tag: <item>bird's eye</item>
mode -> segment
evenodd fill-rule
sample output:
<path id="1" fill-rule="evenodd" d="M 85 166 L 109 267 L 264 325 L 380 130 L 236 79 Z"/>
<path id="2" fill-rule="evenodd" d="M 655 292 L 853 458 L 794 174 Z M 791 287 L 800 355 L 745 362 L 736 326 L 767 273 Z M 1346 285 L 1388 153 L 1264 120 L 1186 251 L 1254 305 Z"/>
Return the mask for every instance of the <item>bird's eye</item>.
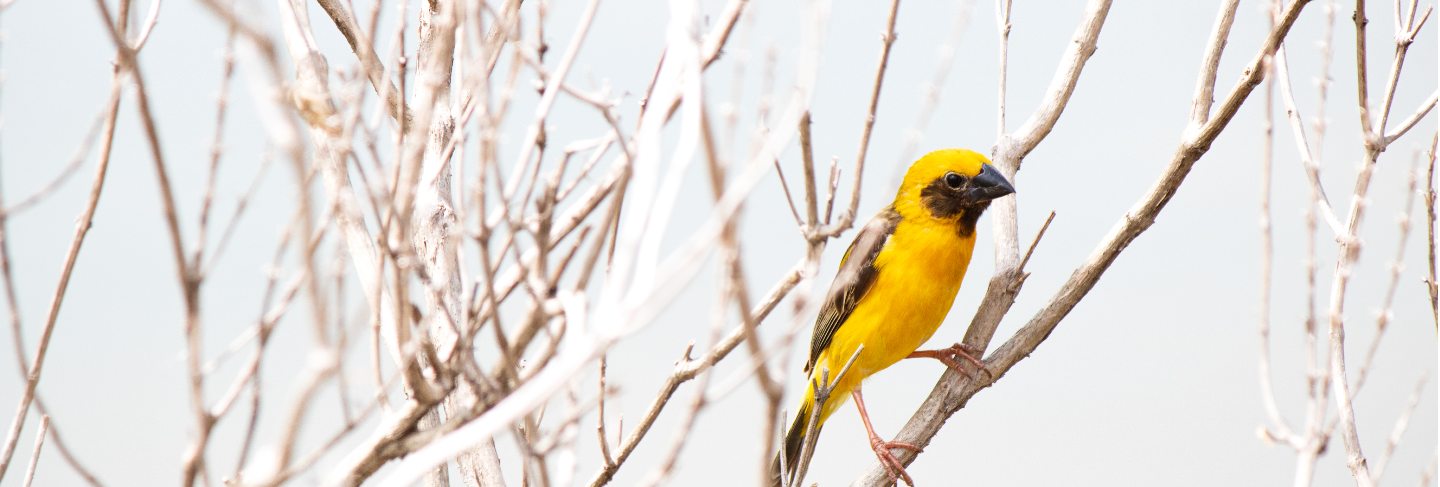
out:
<path id="1" fill-rule="evenodd" d="M 965 182 L 965 178 L 958 174 L 952 172 L 945 175 L 945 184 L 952 189 L 959 189 Z"/>

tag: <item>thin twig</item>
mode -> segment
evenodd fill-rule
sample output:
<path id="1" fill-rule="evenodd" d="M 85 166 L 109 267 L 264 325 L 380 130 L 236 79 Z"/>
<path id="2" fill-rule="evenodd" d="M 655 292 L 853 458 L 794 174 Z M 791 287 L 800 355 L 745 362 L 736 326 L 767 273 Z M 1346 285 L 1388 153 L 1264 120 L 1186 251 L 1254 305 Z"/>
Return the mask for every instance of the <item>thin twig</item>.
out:
<path id="1" fill-rule="evenodd" d="M 1320 163 L 1317 157 L 1313 155 L 1294 96 L 1288 68 L 1288 62 L 1284 45 L 1276 52 L 1274 65 L 1286 110 L 1301 162 L 1308 176 L 1316 198 L 1315 203 L 1320 210 L 1331 230 L 1336 235 L 1343 235 L 1343 225 L 1336 215 L 1323 188 L 1319 172 Z M 1316 117 L 1323 117 L 1323 97 L 1321 111 Z"/>
<path id="2" fill-rule="evenodd" d="M 856 349 L 833 379 L 829 378 L 829 371 L 827 367 L 821 367 L 819 377 L 820 381 L 812 380 L 810 386 L 814 391 L 814 404 L 809 416 L 805 436 L 803 440 L 801 454 L 794 472 L 790 472 L 791 477 L 787 485 L 792 486 L 803 486 L 804 478 L 814 454 L 814 449 L 819 437 L 818 428 L 825 404 L 842 378 L 848 371 L 864 349 L 863 342 Z"/>
<path id="3" fill-rule="evenodd" d="M 85 206 L 78 219 L 63 262 L 56 289 L 52 295 L 38 344 L 30 364 L 21 368 L 27 380 L 6 438 L 4 449 L 0 454 L 0 477 L 3 477 L 13 453 L 42 373 L 46 356 L 59 314 L 81 247 L 90 228 L 107 176 L 119 107 L 123 74 L 118 69 L 113 76 L 108 108 L 102 133 L 97 165 Z M 19 321 L 13 321 L 12 325 L 15 336 L 14 344 L 17 348 L 17 358 L 23 357 L 23 342 L 19 337 Z"/>
<path id="4" fill-rule="evenodd" d="M 1052 211 L 1050 213 L 1032 241 L 1018 267 L 1021 270 L 1025 269 L 1027 264 L 1036 248 L 1056 215 L 1056 212 Z"/>
<path id="5" fill-rule="evenodd" d="M 997 78 L 997 139 L 1003 138 L 1006 132 L 1008 63 L 1008 51 L 1009 37 L 1013 26 L 1011 22 L 1012 6 L 1013 0 L 996 0 L 996 23 L 999 40 Z"/>
<path id="6" fill-rule="evenodd" d="M 50 419 L 48 415 L 42 415 L 39 424 L 31 454 L 22 485 L 25 487 L 30 487 L 34 479 L 38 463 L 44 442 L 45 437 L 48 432 L 50 423 Z"/>
<path id="7" fill-rule="evenodd" d="M 1383 453 L 1377 458 L 1373 472 L 1374 480 L 1378 485 L 1399 444 L 1402 437 L 1407 430 L 1411 417 L 1421 401 L 1423 392 L 1428 382 L 1428 375 L 1419 379 L 1409 399 L 1397 419 L 1390 435 L 1387 439 Z"/>
<path id="8" fill-rule="evenodd" d="M 1410 130 L 1428 115 L 1435 107 L 1437 103 L 1437 98 L 1440 98 L 1440 90 L 1432 93 L 1421 105 L 1416 111 L 1405 120 L 1401 122 L 1399 126 L 1385 134 L 1382 140 L 1382 144 L 1386 146 L 1391 144 Z"/>
<path id="9" fill-rule="evenodd" d="M 1331 287 L 1329 311 L 1329 330 L 1330 378 L 1337 406 L 1340 437 L 1344 440 L 1348 466 L 1359 487 L 1369 487 L 1375 484 L 1360 443 L 1353 402 L 1354 394 L 1346 368 L 1344 306 L 1353 263 L 1358 259 L 1360 250 L 1358 232 L 1366 204 L 1366 198 L 1375 164 L 1379 156 L 1388 146 L 1382 136 L 1393 100 L 1397 83 L 1410 44 L 1428 16 L 1428 12 L 1417 25 L 1413 17 L 1415 3 L 1413 1 L 1410 20 L 1403 26 L 1399 19 L 1402 12 L 1396 11 L 1396 23 L 1405 31 L 1395 39 L 1395 52 L 1379 119 L 1373 122 L 1369 113 L 1367 76 L 1365 67 L 1364 30 L 1365 18 L 1363 1 L 1357 1 L 1355 16 L 1357 39 L 1357 82 L 1361 116 L 1361 134 L 1365 143 L 1365 152 L 1360 171 L 1357 176 L 1346 223 L 1346 230 L 1339 238 L 1340 245 Z"/>
<path id="10" fill-rule="evenodd" d="M 100 132 L 107 115 L 109 103 L 107 102 L 106 108 L 98 114 L 71 158 L 66 164 L 60 173 L 34 193 L 3 209 L 7 216 L 13 216 L 33 207 L 62 187 L 86 160 Z"/>
<path id="11" fill-rule="evenodd" d="M 1264 116 L 1262 124 L 1263 143 L 1260 164 L 1260 174 L 1259 223 L 1261 247 L 1260 251 L 1259 300 L 1258 326 L 1259 334 L 1259 357 L 1257 369 L 1259 377 L 1262 398 L 1270 426 L 1262 430 L 1267 435 L 1288 440 L 1292 436 L 1289 425 L 1285 421 L 1276 401 L 1271 374 L 1270 359 L 1270 324 L 1274 244 L 1271 217 L 1272 171 L 1274 152 L 1274 97 L 1275 79 L 1268 74 L 1265 81 Z M 1271 57 L 1265 64 L 1265 69 L 1272 75 L 1275 70 L 1275 58 Z M 1265 15 L 1272 27 L 1275 19 L 1273 15 Z M 1279 430 L 1273 433 L 1270 428 Z"/>
<path id="12" fill-rule="evenodd" d="M 819 231 L 826 236 L 834 236 L 850 228 L 855 220 L 859 205 L 861 184 L 872 131 L 875 123 L 879 102 L 892 45 L 896 39 L 895 28 L 899 5 L 899 0 L 891 0 L 885 30 L 881 37 L 882 46 L 879 62 L 875 72 L 867 113 L 860 136 L 859 147 L 855 161 L 852 192 L 848 208 L 840 214 L 840 221 Z"/>
<path id="13" fill-rule="evenodd" d="M 607 464 L 592 479 L 589 485 L 596 487 L 607 484 L 612 480 L 616 472 L 642 440 L 680 385 L 696 377 L 702 372 L 712 367 L 725 357 L 744 340 L 745 332 L 743 325 L 735 328 L 702 357 L 693 360 L 683 361 L 677 365 L 639 423 L 619 446 L 613 464 Z M 767 293 L 767 297 L 751 312 L 752 322 L 762 322 L 775 307 L 799 282 L 800 274 L 798 269 L 789 272 Z"/>
<path id="14" fill-rule="evenodd" d="M 810 112 L 806 111 L 802 116 L 798 129 L 799 141 L 802 159 L 802 166 L 804 181 L 806 216 L 805 223 L 808 228 L 816 228 L 819 224 L 817 192 L 811 130 L 812 125 Z M 827 209 L 827 222 L 829 217 Z"/>
<path id="15" fill-rule="evenodd" d="M 1437 283 L 1437 240 L 1436 236 L 1437 210 L 1436 174 L 1435 170 L 1437 155 L 1437 141 L 1440 141 L 1440 129 L 1433 136 L 1428 153 L 1428 167 L 1426 179 L 1426 189 L 1424 197 L 1426 208 L 1427 219 L 1426 223 L 1428 235 L 1428 263 L 1429 275 L 1425 283 L 1429 294 L 1432 313 L 1433 324 L 1436 329 L 1440 329 L 1440 283 Z"/>
<path id="16" fill-rule="evenodd" d="M 1201 76 L 1196 80 L 1196 92 L 1193 97 L 1190 123 L 1190 127 L 1199 127 L 1209 120 L 1214 100 L 1214 90 L 1220 59 L 1231 30 L 1238 5 L 1238 0 L 1226 0 L 1222 3 L 1211 31 L 1210 37 L 1202 64 Z"/>

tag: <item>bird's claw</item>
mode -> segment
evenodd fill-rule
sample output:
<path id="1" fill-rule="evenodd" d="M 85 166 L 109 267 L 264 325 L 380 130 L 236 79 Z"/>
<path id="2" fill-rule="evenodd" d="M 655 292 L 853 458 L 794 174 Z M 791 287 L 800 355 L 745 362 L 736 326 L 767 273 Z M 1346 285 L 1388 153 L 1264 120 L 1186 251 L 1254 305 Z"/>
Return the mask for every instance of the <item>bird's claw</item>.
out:
<path id="1" fill-rule="evenodd" d="M 993 378 L 994 374 L 981 360 L 976 357 L 980 352 L 962 343 L 957 343 L 942 349 L 915 351 L 908 358 L 933 358 L 940 361 L 950 368 L 974 381 L 975 376 L 966 369 L 958 359 L 964 359 L 983 372 L 989 377 Z"/>
<path id="2" fill-rule="evenodd" d="M 905 470 L 903 463 L 888 450 L 892 448 L 906 449 L 918 454 L 922 449 L 914 444 L 896 441 L 886 441 L 876 437 L 871 437 L 871 443 L 872 449 L 881 463 L 885 466 L 891 481 L 902 480 L 909 486 L 914 486 L 913 480 Z"/>

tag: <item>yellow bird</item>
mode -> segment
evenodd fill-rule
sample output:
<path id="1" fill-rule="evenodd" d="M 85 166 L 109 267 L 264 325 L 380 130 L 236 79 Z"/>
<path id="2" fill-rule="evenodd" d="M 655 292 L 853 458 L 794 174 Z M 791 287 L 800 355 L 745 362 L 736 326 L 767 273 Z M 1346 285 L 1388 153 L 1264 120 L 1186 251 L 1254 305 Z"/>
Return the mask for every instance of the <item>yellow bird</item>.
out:
<path id="1" fill-rule="evenodd" d="M 866 224 L 848 248 L 814 325 L 809 358 L 805 367 L 810 383 L 824 384 L 821 371 L 827 370 L 832 381 L 854 354 L 855 360 L 839 380 L 818 416 L 817 436 L 826 419 L 845 402 L 846 393 L 853 397 L 875 453 L 893 477 L 914 484 L 890 448 L 919 449 L 912 444 L 882 440 L 873 430 L 860 390 L 863 379 L 905 358 L 935 358 L 964 373 L 959 357 L 979 363 L 959 345 L 939 350 L 916 351 L 932 336 L 947 315 L 964 278 L 974 248 L 977 221 L 993 199 L 1014 193 L 1013 187 L 985 156 L 970 150 L 948 149 L 930 152 L 910 166 L 892 204 L 881 211 Z M 815 402 L 813 386 L 809 386 L 786 437 L 784 455 L 787 476 L 793 476 Z M 778 453 L 772 468 L 772 482 L 778 486 L 790 479 L 782 479 Z"/>

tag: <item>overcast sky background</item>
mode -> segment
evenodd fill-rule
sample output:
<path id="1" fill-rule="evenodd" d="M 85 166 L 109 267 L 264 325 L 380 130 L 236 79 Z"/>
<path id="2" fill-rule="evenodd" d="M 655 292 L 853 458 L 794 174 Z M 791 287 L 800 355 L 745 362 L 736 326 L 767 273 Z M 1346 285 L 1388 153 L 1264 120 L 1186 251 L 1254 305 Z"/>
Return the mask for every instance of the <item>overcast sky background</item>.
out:
<path id="1" fill-rule="evenodd" d="M 909 471 L 922 485 L 1288 485 L 1295 457 L 1289 448 L 1265 445 L 1255 433 L 1265 421 L 1257 380 L 1259 240 L 1257 220 L 1263 91 L 1257 90 L 1146 235 L 1139 237 L 1040 349 L 953 417 Z M 103 480 L 112 485 L 164 484 L 178 479 L 181 454 L 195 432 L 184 373 L 181 295 L 175 281 L 152 163 L 127 94 L 105 191 L 56 328 L 40 390 L 72 450 Z M 1048 139 L 1028 157 L 1017 180 L 1022 244 L 1028 243 L 1050 210 L 1059 214 L 1028 266 L 1033 275 L 997 336 L 996 346 L 1039 308 L 1161 172 L 1178 143 L 1217 2 L 1154 2 L 1116 1 L 1070 105 Z M 868 217 L 888 203 L 908 161 L 906 139 L 916 133 L 919 151 L 958 146 L 988 152 L 995 139 L 996 36 L 991 2 L 904 2 L 862 192 L 861 214 Z M 1 16 L 0 179 L 7 204 L 33 193 L 63 169 L 107 98 L 113 50 L 92 4 L 19 0 Z M 208 157 L 225 34 L 223 25 L 193 2 L 171 1 L 141 58 L 188 237 L 193 239 Z M 1365 451 L 1375 459 L 1418 380 L 1431 377 L 1385 480 L 1398 486 L 1415 483 L 1436 455 L 1436 338 L 1423 285 L 1426 234 L 1418 223 L 1405 248 L 1405 270 L 1375 371 L 1356 405 Z M 835 2 L 830 12 L 813 104 L 816 159 L 838 157 L 848 182 L 883 30 L 886 2 Z M 1282 111 L 1277 111 L 1274 205 L 1274 375 L 1280 406 L 1293 425 L 1304 413 L 1304 179 Z M 275 243 L 294 209 L 292 173 L 276 161 L 204 290 L 207 356 L 214 356 L 255 320 Z M 706 75 L 715 105 L 733 104 L 742 129 L 727 153 L 744 156 L 773 55 L 776 101 L 789 97 L 806 19 L 802 5 L 756 1 L 738 27 L 722 60 Z M 1408 172 L 1437 127 L 1433 113 L 1380 159 L 1362 235 L 1365 243 L 1346 306 L 1352 368 L 1370 340 L 1396 246 Z M 585 88 L 608 86 L 619 96 L 623 119 L 631 124 L 665 37 L 665 3 L 604 1 L 569 80 Z M 76 217 L 82 209 L 96 158 L 91 153 L 79 173 L 36 208 L 12 216 L 8 229 L 28 353 L 33 353 Z M 688 341 L 706 344 L 716 276 L 708 267 L 659 319 L 611 353 L 611 381 L 620 387 L 609 417 L 639 418 Z M 671 485 L 748 485 L 761 461 L 762 397 L 746 385 L 703 412 Z M 1010 47 L 1009 128 L 1017 127 L 1036 106 L 1083 10 L 1084 1 L 1016 2 Z M 1347 8 L 1338 12 L 1323 179 L 1336 207 L 1346 206 L 1361 153 L 1354 95 L 1353 29 Z M 774 175 L 760 185 L 747 207 L 741 233 L 752 292 L 769 288 L 804 252 Z M 256 66 L 243 63 L 233 84 L 215 216 L 225 222 L 266 157 L 267 145 L 248 80 Z M 943 369 L 932 361 L 910 361 L 876 375 L 865 386 L 877 432 L 891 437 L 926 396 Z M 828 422 L 808 478 L 823 485 L 847 485 L 874 460 L 853 407 L 845 406 Z M 299 309 L 281 325 L 266 364 L 264 387 L 272 399 L 296 394 L 312 330 Z M 1318 1 L 1304 12 L 1290 37 L 1291 66 L 1302 113 L 1313 117 L 1325 3 Z M 1392 127 L 1436 88 L 1436 29 L 1432 22 L 1411 50 L 1395 104 Z M 961 338 L 991 270 L 990 220 L 984 218 L 970 277 L 932 345 L 946 346 Z M 1242 2 L 1216 86 L 1226 94 L 1266 33 L 1260 2 Z M 676 403 L 619 474 L 614 486 L 639 483 L 664 454 L 679 416 Z M 697 164 L 673 215 L 669 249 L 695 228 L 711 208 L 706 183 Z M 564 143 L 601 134 L 605 126 L 592 110 L 562 97 L 550 121 L 550 138 Z M 1390 2 L 1370 2 L 1371 88 L 1377 101 L 1390 63 Z M 222 421 L 210 450 L 216 481 L 233 470 L 242 420 Z M 335 70 L 350 69 L 354 58 L 318 8 L 311 8 L 317 35 Z M 546 36 L 556 50 L 568 44 L 581 2 L 552 2 Z M 957 55 L 927 126 L 920 127 L 925 91 L 947 46 Z M 1338 438 L 1320 462 L 1315 486 L 1351 485 Z M 7 423 L 23 385 L 13 359 L 0 360 L 0 411 Z M 304 452 L 337 423 L 333 390 L 309 418 Z M 71 485 L 79 481 L 47 444 L 37 485 Z M 799 394 L 809 316 L 787 367 L 787 409 Z M 37 422 L 33 414 L 4 485 L 19 485 Z M 823 293 L 852 231 L 828 247 L 814 293 Z M 260 444 L 276 441 L 288 399 L 262 413 Z M 1319 262 L 1323 306 L 1336 247 L 1322 226 Z M 593 434 L 582 430 L 578 478 L 587 481 L 597 466 Z M 240 8 L 277 33 L 274 3 L 244 0 Z M 787 303 L 761 329 L 776 339 L 792 321 Z M 505 127 L 503 161 L 512 159 L 525 124 Z M 786 172 L 799 177 L 799 154 L 793 143 L 781 159 Z M 347 372 L 368 386 L 363 349 Z M 236 367 L 230 363 L 208 389 L 218 397 Z M 513 441 L 501 437 L 502 457 L 511 468 L 518 462 Z M 535 97 L 523 89 L 513 113 L 529 114 Z M 363 316 L 360 294 L 350 295 L 350 320 Z M 0 354 L 13 354 L 10 333 L 2 333 Z M 730 360 L 716 378 L 727 377 L 743 361 Z M 713 15 L 722 2 L 702 2 Z"/>

